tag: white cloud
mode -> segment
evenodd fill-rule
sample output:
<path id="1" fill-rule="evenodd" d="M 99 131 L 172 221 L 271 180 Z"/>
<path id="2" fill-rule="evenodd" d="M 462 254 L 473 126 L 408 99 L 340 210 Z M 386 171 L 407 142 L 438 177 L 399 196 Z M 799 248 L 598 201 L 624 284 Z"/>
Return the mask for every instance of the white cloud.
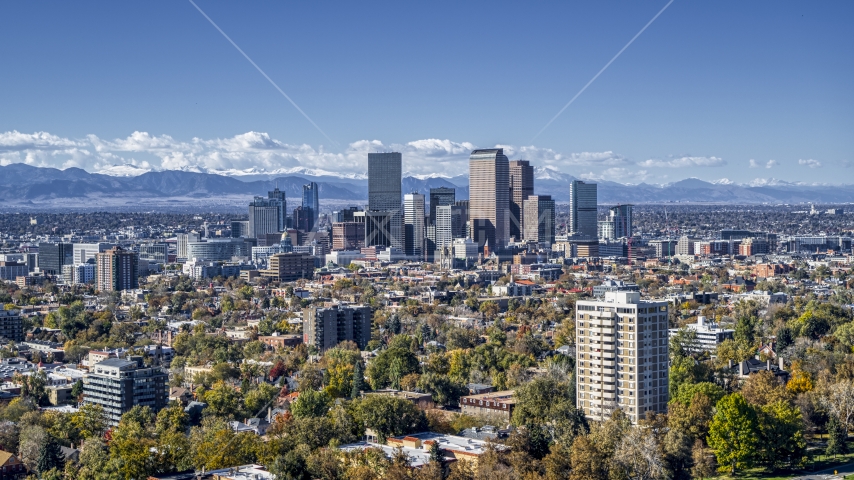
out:
<path id="1" fill-rule="evenodd" d="M 592 172 L 584 173 L 577 176 L 583 180 L 598 181 L 608 181 L 634 184 L 641 183 L 652 176 L 645 170 L 634 170 L 623 167 L 612 167 L 606 169 L 599 173 Z"/>
<path id="2" fill-rule="evenodd" d="M 772 159 L 768 161 L 765 166 L 766 169 L 770 169 L 775 166 L 780 165 L 778 164 L 780 163 L 775 160 Z"/>
<path id="3" fill-rule="evenodd" d="M 818 168 L 822 167 L 822 163 L 818 161 L 813 159 L 799 159 L 798 163 L 801 165 L 807 166 L 810 168 Z"/>
<path id="4" fill-rule="evenodd" d="M 46 132 L 36 132 L 32 134 L 22 133 L 14 130 L 9 132 L 0 132 L 0 152 L 43 151 L 55 151 L 72 150 L 78 147 L 84 146 L 86 142 L 78 142 L 53 135 Z"/>
<path id="5" fill-rule="evenodd" d="M 413 175 L 455 176 L 467 172 L 469 152 L 479 147 L 473 143 L 431 138 L 400 144 L 385 144 L 379 140 L 361 140 L 350 143 L 342 152 L 332 152 L 306 144 L 289 144 L 272 138 L 268 133 L 252 131 L 225 138 L 179 140 L 169 135 L 137 131 L 124 138 L 103 139 L 92 133 L 81 139 L 67 139 L 43 131 L 29 134 L 13 131 L 0 134 L 0 165 L 18 163 L 59 168 L 78 167 L 90 171 L 122 176 L 167 169 L 233 174 L 270 173 L 307 173 L 363 176 L 367 169 L 367 154 L 376 151 L 398 151 L 403 154 L 404 170 Z M 615 152 L 586 152 L 563 154 L 552 149 L 528 146 L 497 145 L 512 159 L 530 159 L 539 166 L 567 174 L 582 166 L 597 170 L 635 165 L 633 161 Z M 617 176 L 624 175 L 622 170 L 612 170 L 607 174 Z"/>
<path id="6" fill-rule="evenodd" d="M 749 162 L 749 168 L 759 168 L 759 164 L 757 163 L 755 159 L 750 159 Z"/>
<path id="7" fill-rule="evenodd" d="M 640 166 L 649 167 L 667 167 L 674 168 L 697 167 L 720 167 L 727 164 L 726 160 L 716 157 L 705 157 L 684 156 L 676 158 L 671 158 L 666 160 L 654 159 L 649 159 L 639 163 Z"/>

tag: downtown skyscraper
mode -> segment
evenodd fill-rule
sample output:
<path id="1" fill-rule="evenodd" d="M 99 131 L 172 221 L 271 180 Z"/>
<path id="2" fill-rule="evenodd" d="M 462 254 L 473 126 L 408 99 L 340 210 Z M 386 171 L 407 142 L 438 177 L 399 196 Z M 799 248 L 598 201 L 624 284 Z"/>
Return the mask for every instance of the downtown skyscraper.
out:
<path id="1" fill-rule="evenodd" d="M 570 183 L 570 188 L 569 223 L 568 228 L 570 234 L 597 239 L 598 237 L 597 224 L 597 184 L 586 183 L 579 180 L 575 180 Z"/>
<path id="2" fill-rule="evenodd" d="M 268 198 L 278 200 L 280 204 L 279 205 L 279 214 L 278 225 L 279 231 L 283 231 L 287 229 L 287 207 L 286 192 L 280 190 L 277 184 L 273 191 L 268 191 Z"/>
<path id="3" fill-rule="evenodd" d="M 401 211 L 402 189 L 402 155 L 398 152 L 368 153 L 368 211 L 374 213 L 366 214 L 366 221 L 372 225 L 366 225 L 366 246 L 383 245 L 404 249 L 403 226 L 403 216 Z"/>
<path id="4" fill-rule="evenodd" d="M 525 214 L 523 206 L 525 200 L 530 196 L 534 194 L 534 177 L 533 168 L 527 160 L 514 160 L 509 162 L 509 178 L 510 192 L 509 196 L 510 216 L 510 236 L 519 241 L 523 238 L 525 230 L 524 221 Z"/>
<path id="5" fill-rule="evenodd" d="M 316 182 L 311 182 L 303 186 L 303 200 L 302 202 L 303 212 L 307 217 L 306 225 L 307 225 L 306 231 L 312 231 L 317 229 L 320 208 L 319 203 L 319 188 Z"/>
<path id="6" fill-rule="evenodd" d="M 404 247 L 405 255 L 413 259 L 423 259 L 424 254 L 425 232 L 425 196 L 415 192 L 404 195 L 404 225 L 405 243 Z"/>
<path id="7" fill-rule="evenodd" d="M 509 176 L 509 160 L 500 149 L 482 149 L 474 150 L 470 156 L 469 166 L 470 198 L 469 208 L 471 235 L 472 240 L 478 244 L 478 248 L 482 250 L 487 243 L 492 251 L 506 247 L 510 239 Z"/>

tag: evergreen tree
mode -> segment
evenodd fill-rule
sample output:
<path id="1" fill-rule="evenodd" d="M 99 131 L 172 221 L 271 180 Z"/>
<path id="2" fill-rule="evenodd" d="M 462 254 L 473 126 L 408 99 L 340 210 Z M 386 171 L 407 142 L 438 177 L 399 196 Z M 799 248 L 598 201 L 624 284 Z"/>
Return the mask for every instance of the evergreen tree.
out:
<path id="1" fill-rule="evenodd" d="M 846 441 L 846 433 L 839 421 L 835 416 L 832 415 L 828 423 L 828 432 L 829 436 L 825 453 L 828 455 L 838 455 L 848 453 Z"/>
<path id="2" fill-rule="evenodd" d="M 350 395 L 351 398 L 357 398 L 360 396 L 360 392 L 365 390 L 363 369 L 361 361 L 357 361 L 355 365 L 353 374 L 352 383 L 352 389 Z"/>
<path id="3" fill-rule="evenodd" d="M 60 447 L 53 437 L 49 437 L 39 454 L 37 462 L 37 468 L 39 472 L 47 472 L 53 468 L 62 469 L 64 464 L 64 458 L 61 452 Z"/>
<path id="4" fill-rule="evenodd" d="M 438 442 L 434 441 L 430 448 L 430 461 L 433 462 L 441 463 L 442 459 Z"/>

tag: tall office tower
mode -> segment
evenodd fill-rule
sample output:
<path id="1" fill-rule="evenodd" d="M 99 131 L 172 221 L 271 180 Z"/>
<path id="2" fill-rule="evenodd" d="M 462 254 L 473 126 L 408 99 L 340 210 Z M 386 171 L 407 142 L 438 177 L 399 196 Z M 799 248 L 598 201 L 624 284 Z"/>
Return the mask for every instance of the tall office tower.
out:
<path id="1" fill-rule="evenodd" d="M 524 240 L 541 243 L 545 243 L 550 246 L 555 242 L 555 203 L 549 195 L 530 195 L 523 201 L 524 231 Z"/>
<path id="2" fill-rule="evenodd" d="M 274 190 L 268 192 L 268 198 L 277 200 L 279 203 L 279 214 L 278 223 L 279 231 L 284 231 L 287 227 L 287 207 L 286 192 L 279 190 L 278 186 L 277 184 Z"/>
<path id="3" fill-rule="evenodd" d="M 38 265 L 40 270 L 48 275 L 62 275 L 62 266 L 73 264 L 73 245 L 70 243 L 39 243 L 39 248 Z"/>
<path id="4" fill-rule="evenodd" d="M 276 199 L 272 199 L 256 196 L 249 206 L 249 238 L 264 238 L 267 233 L 275 233 L 280 232 L 280 201 Z"/>
<path id="5" fill-rule="evenodd" d="M 436 188 L 431 188 L 429 194 L 429 206 L 430 210 L 429 215 L 429 225 L 435 225 L 436 219 L 436 207 L 443 205 L 454 205 L 456 200 L 455 195 L 455 189 L 447 187 L 440 187 Z"/>
<path id="6" fill-rule="evenodd" d="M 311 230 L 310 226 L 311 222 L 311 212 L 303 207 L 299 206 L 293 210 L 292 217 L 292 224 L 293 228 L 305 232 Z"/>
<path id="7" fill-rule="evenodd" d="M 436 208 L 436 213 L 435 238 L 435 249 L 452 245 L 454 239 L 466 237 L 464 208 L 456 205 L 443 205 Z"/>
<path id="8" fill-rule="evenodd" d="M 396 151 L 388 153 L 368 153 L 368 190 L 369 210 L 390 213 L 390 217 L 385 227 L 390 242 L 390 246 L 403 249 L 403 216 L 401 211 L 402 179 L 402 155 Z M 366 246 L 373 246 L 379 244 L 369 244 L 366 240 Z M 366 236 L 371 228 L 366 226 Z"/>
<path id="9" fill-rule="evenodd" d="M 629 204 L 618 205 L 609 209 L 609 215 L 606 220 L 598 222 L 598 237 L 601 239 L 607 239 L 612 240 L 622 238 L 630 238 L 632 235 L 632 209 L 633 205 Z"/>
<path id="10" fill-rule="evenodd" d="M 576 310 L 577 380 L 577 406 L 590 420 L 606 420 L 615 408 L 620 408 L 634 424 L 645 417 L 647 411 L 666 413 L 668 398 L 668 302 L 640 301 L 640 292 L 615 291 L 606 293 L 603 300 L 578 300 Z"/>
<path id="11" fill-rule="evenodd" d="M 102 292 L 115 291 L 119 291 L 138 288 L 138 254 L 134 252 L 125 250 L 117 246 L 105 252 L 96 254 L 96 285 L 98 290 Z"/>
<path id="12" fill-rule="evenodd" d="M 188 244 L 198 242 L 202 239 L 198 232 L 191 232 L 189 233 L 181 233 L 177 234 L 177 257 L 178 261 L 185 261 L 189 259 L 188 254 Z M 248 233 L 248 221 L 247 223 L 247 235 Z"/>
<path id="13" fill-rule="evenodd" d="M 521 240 L 524 235 L 525 228 L 524 223 L 525 214 L 523 206 L 523 203 L 529 196 L 534 194 L 534 177 L 533 168 L 527 160 L 515 160 L 509 162 L 510 214 L 510 235 L 517 241 Z"/>
<path id="14" fill-rule="evenodd" d="M 311 182 L 303 186 L 303 201 L 302 206 L 304 211 L 307 215 L 308 221 L 308 228 L 304 229 L 308 231 L 317 229 L 320 209 L 319 200 L 319 187 L 315 182 Z"/>
<path id="15" fill-rule="evenodd" d="M 469 200 L 459 200 L 454 204 L 462 208 L 463 222 L 465 226 L 465 235 L 462 237 L 468 237 L 471 231 L 469 222 L 470 218 L 470 204 Z"/>
<path id="16" fill-rule="evenodd" d="M 597 223 L 597 184 L 592 184 L 577 180 L 570 182 L 569 234 L 584 236 L 594 239 L 598 238 Z"/>
<path id="17" fill-rule="evenodd" d="M 481 149 L 472 151 L 470 157 L 469 220 L 472 240 L 476 242 L 481 250 L 487 243 L 492 251 L 506 247 L 509 241 L 510 231 L 509 190 L 509 162 L 502 149 Z"/>
<path id="18" fill-rule="evenodd" d="M 364 212 L 365 224 L 364 230 L 365 234 L 364 247 L 370 247 L 375 246 L 394 247 L 394 240 L 392 232 L 392 224 L 394 217 L 394 212 L 369 210 Z"/>
<path id="19" fill-rule="evenodd" d="M 425 234 L 425 195 L 417 193 L 411 193 L 404 196 L 404 223 L 405 243 L 404 250 L 407 257 L 423 259 Z"/>
<path id="20" fill-rule="evenodd" d="M 615 238 L 628 238 L 632 236 L 632 215 L 633 205 L 629 204 L 624 204 L 609 208 L 609 219 L 614 223 L 614 234 Z"/>

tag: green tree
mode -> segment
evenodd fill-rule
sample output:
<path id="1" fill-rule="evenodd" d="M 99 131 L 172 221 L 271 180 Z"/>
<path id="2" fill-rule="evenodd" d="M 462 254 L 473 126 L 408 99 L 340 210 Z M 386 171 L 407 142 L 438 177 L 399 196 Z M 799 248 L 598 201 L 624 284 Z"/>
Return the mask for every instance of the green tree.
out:
<path id="1" fill-rule="evenodd" d="M 806 443 L 803 433 L 803 420 L 800 410 L 781 400 L 762 407 L 760 411 L 760 424 L 761 438 L 759 455 L 762 463 L 773 469 L 782 468 L 786 466 L 799 466 L 805 461 Z"/>
<path id="2" fill-rule="evenodd" d="M 298 418 L 311 417 L 319 417 L 325 415 L 333 401 L 325 391 L 307 390 L 300 392 L 299 396 L 291 405 L 290 410 L 294 417 Z"/>
<path id="3" fill-rule="evenodd" d="M 364 375 L 361 360 L 355 364 L 355 365 L 351 382 L 352 388 L 350 393 L 350 397 L 354 399 L 359 397 L 362 391 L 366 390 Z"/>
<path id="4" fill-rule="evenodd" d="M 372 388 L 376 390 L 387 386 L 411 373 L 418 373 L 419 369 L 419 363 L 417 358 L 408 348 L 396 347 L 392 347 L 383 351 L 368 365 L 367 372 Z"/>
<path id="5" fill-rule="evenodd" d="M 94 404 L 85 403 L 72 416 L 71 422 L 74 428 L 78 431 L 80 440 L 84 440 L 91 437 L 101 437 L 107 429 L 108 425 L 108 420 L 106 417 L 102 406 Z"/>
<path id="6" fill-rule="evenodd" d="M 419 377 L 418 384 L 418 388 L 422 391 L 430 393 L 434 402 L 440 405 L 458 405 L 460 397 L 468 394 L 468 389 L 465 384 L 453 382 L 447 375 L 439 375 L 432 373 L 425 373 Z"/>
<path id="7" fill-rule="evenodd" d="M 42 447 L 37 460 L 37 468 L 39 472 L 47 472 L 52 469 L 61 469 L 64 464 L 64 457 L 61 452 L 60 446 L 53 437 L 49 437 Z"/>
<path id="8" fill-rule="evenodd" d="M 716 412 L 710 425 L 708 439 L 709 446 L 714 450 L 719 464 L 730 469 L 733 474 L 739 469 L 751 467 L 755 459 L 759 441 L 760 431 L 756 412 L 738 392 L 724 397 L 716 404 Z"/>
<path id="9" fill-rule="evenodd" d="M 847 434 L 837 418 L 835 416 L 831 416 L 827 424 L 828 440 L 825 452 L 828 455 L 840 455 L 848 453 L 848 449 L 846 439 Z"/>
<path id="10" fill-rule="evenodd" d="M 355 400 L 352 407 L 354 417 L 363 427 L 372 429 L 382 443 L 387 437 L 422 431 L 427 428 L 427 420 L 423 412 L 416 407 L 412 402 L 404 399 L 375 394 Z"/>
<path id="11" fill-rule="evenodd" d="M 211 389 L 204 393 L 204 400 L 208 405 L 206 412 L 207 414 L 216 415 L 224 417 L 233 417 L 238 410 L 238 395 L 234 388 L 222 381 L 214 383 Z"/>
<path id="12" fill-rule="evenodd" d="M 71 396 L 75 398 L 76 399 L 80 399 L 83 393 L 83 384 L 82 380 L 77 380 L 79 381 L 75 382 L 72 388 L 71 392 Z"/>

